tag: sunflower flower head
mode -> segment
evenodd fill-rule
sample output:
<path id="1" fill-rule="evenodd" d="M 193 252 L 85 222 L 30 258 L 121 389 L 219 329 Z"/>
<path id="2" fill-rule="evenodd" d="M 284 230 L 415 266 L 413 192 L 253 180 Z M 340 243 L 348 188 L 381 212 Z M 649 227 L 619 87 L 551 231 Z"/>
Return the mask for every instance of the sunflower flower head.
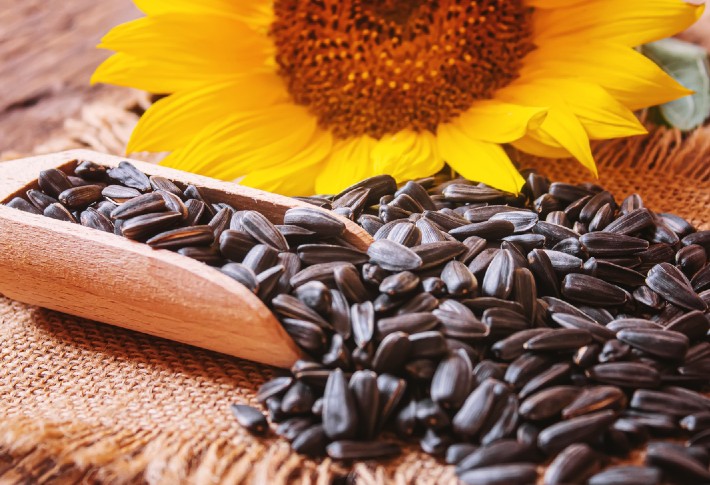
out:
<path id="1" fill-rule="evenodd" d="M 286 194 L 334 193 L 363 178 L 388 172 L 399 181 L 431 175 L 448 164 L 461 175 L 515 193 L 524 182 L 501 145 L 510 144 L 526 152 L 545 157 L 574 157 L 596 174 L 589 141 L 646 133 L 632 111 L 662 103 L 690 94 L 633 47 L 678 33 L 697 19 L 703 7 L 680 0 L 438 0 L 250 0 L 134 0 L 146 17 L 113 28 L 99 45 L 117 52 L 98 68 L 91 81 L 127 86 L 169 95 L 152 105 L 138 122 L 127 151 L 170 151 L 166 165 L 223 179 L 241 179 L 242 183 Z"/>

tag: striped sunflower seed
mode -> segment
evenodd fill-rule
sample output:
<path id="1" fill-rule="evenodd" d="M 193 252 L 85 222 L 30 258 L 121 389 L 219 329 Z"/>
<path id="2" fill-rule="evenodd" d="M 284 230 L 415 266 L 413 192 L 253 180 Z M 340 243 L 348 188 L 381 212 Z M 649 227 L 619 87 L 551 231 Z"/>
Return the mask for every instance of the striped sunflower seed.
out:
<path id="1" fill-rule="evenodd" d="M 55 198 L 50 196 L 38 190 L 34 189 L 31 189 L 26 192 L 27 199 L 38 209 L 38 212 L 32 212 L 40 214 L 50 205 L 59 201 Z M 12 200 L 6 205 L 12 206 L 13 202 Z M 16 199 L 24 200 L 20 198 Z"/>
<path id="2" fill-rule="evenodd" d="M 587 485 L 659 485 L 661 482 L 661 471 L 657 468 L 653 467 L 635 466 L 619 466 L 608 468 L 590 477 Z"/>
<path id="3" fill-rule="evenodd" d="M 464 484 L 473 485 L 503 485 L 511 483 L 535 483 L 537 476 L 536 465 L 528 463 L 510 463 L 512 464 L 497 465 L 470 470 L 460 475 L 459 478 Z"/>
<path id="4" fill-rule="evenodd" d="M 675 361 L 682 361 L 686 355 L 689 345 L 688 337 L 682 333 L 666 329 L 662 330 L 637 328 L 629 328 L 619 331 L 616 335 L 617 339 L 628 344 L 633 347 L 660 358 Z"/>
<path id="5" fill-rule="evenodd" d="M 486 270 L 481 287 L 482 295 L 505 299 L 507 299 L 513 288 L 513 283 L 515 266 L 512 254 L 510 250 L 500 250 L 494 257 Z"/>
<path id="6" fill-rule="evenodd" d="M 649 227 L 653 226 L 654 222 L 652 213 L 647 208 L 638 208 L 621 216 L 604 228 L 604 232 L 617 233 L 615 234 L 629 235 L 637 233 Z"/>
<path id="7" fill-rule="evenodd" d="M 287 251 L 289 246 L 283 234 L 262 214 L 258 212 L 249 210 L 245 212 L 241 220 L 241 224 L 245 232 L 261 243 L 268 245 L 280 251 Z"/>
<path id="8" fill-rule="evenodd" d="M 562 418 L 569 419 L 604 410 L 620 411 L 626 407 L 627 401 L 626 395 L 619 387 L 613 386 L 594 386 L 588 387 L 577 393 L 575 397 L 562 411 Z"/>
<path id="9" fill-rule="evenodd" d="M 156 234 L 177 224 L 181 218 L 181 214 L 177 212 L 160 212 L 141 215 L 124 220 L 121 229 L 123 236 L 130 239 L 139 240 L 146 239 Z"/>
<path id="10" fill-rule="evenodd" d="M 576 443 L 568 446 L 553 460 L 547 468 L 544 475 L 543 481 L 545 485 L 559 485 L 584 481 L 598 471 L 601 467 L 601 463 L 600 456 L 587 445 L 582 443 Z"/>
<path id="11" fill-rule="evenodd" d="M 579 388 L 572 386 L 567 386 L 561 385 L 543 389 L 529 396 L 522 401 L 519 410 L 520 415 L 528 420 L 535 421 L 545 421 L 559 415 L 565 407 L 572 403 L 579 394 Z"/>
<path id="12" fill-rule="evenodd" d="M 41 211 L 34 205 L 24 199 L 20 197 L 15 197 L 9 201 L 6 205 L 11 208 L 19 210 L 25 212 L 37 215 L 42 215 L 42 211 Z"/>
<path id="13" fill-rule="evenodd" d="M 64 190 L 56 197 L 63 205 L 70 209 L 76 209 L 86 207 L 91 204 L 100 200 L 102 196 L 102 191 L 103 187 L 99 185 L 83 185 L 85 186 L 74 187 Z"/>
<path id="14" fill-rule="evenodd" d="M 549 426 L 541 431 L 538 437 L 538 447 L 548 454 L 554 454 L 575 443 L 590 443 L 602 435 L 604 431 L 609 427 L 616 418 L 615 412 L 608 410 L 604 410 L 569 419 Z"/>
<path id="15" fill-rule="evenodd" d="M 335 284 L 345 297 L 347 301 L 354 303 L 361 303 L 365 301 L 370 297 L 369 292 L 361 280 L 360 274 L 354 266 L 350 265 L 342 265 L 335 268 L 334 275 Z"/>
<path id="16" fill-rule="evenodd" d="M 623 305 L 628 299 L 630 295 L 625 291 L 619 287 L 597 278 L 588 275 L 571 273 L 564 277 L 561 288 L 561 292 L 566 298 L 575 302 L 582 303 L 591 306 L 614 306 Z"/>
<path id="17" fill-rule="evenodd" d="M 65 173 L 55 168 L 40 171 L 38 178 L 38 183 L 41 190 L 48 195 L 55 198 L 58 198 L 59 194 L 68 189 L 72 188 L 73 186 Z"/>
<path id="18" fill-rule="evenodd" d="M 455 296 L 464 296 L 475 293 L 477 289 L 477 281 L 475 276 L 471 273 L 466 265 L 459 261 L 454 260 L 447 263 L 444 267 L 441 273 L 441 279 L 444 283 L 449 294 Z"/>
<path id="19" fill-rule="evenodd" d="M 379 407 L 380 403 L 380 397 L 379 390 L 377 386 L 377 374 L 370 370 L 360 370 L 353 373 L 349 382 L 349 388 L 354 398 L 359 420 L 359 437 L 363 438 L 367 440 L 374 438 L 379 417 L 376 411 Z"/>
<path id="20" fill-rule="evenodd" d="M 674 266 L 668 263 L 660 263 L 650 269 L 646 278 L 646 285 L 668 301 L 681 307 L 691 310 L 697 310 L 704 311 L 708 308 L 705 303 L 694 291 L 686 276 L 678 269 Z"/>
<path id="21" fill-rule="evenodd" d="M 489 240 L 497 240 L 512 235 L 515 231 L 515 227 L 513 223 L 505 220 L 490 220 L 484 222 L 467 224 L 453 229 L 449 230 L 449 234 L 460 240 L 473 236 L 477 236 Z"/>
<path id="22" fill-rule="evenodd" d="M 411 249 L 398 243 L 384 239 L 373 242 L 369 247 L 367 253 L 372 261 L 388 271 L 400 271 L 415 270 L 421 267 L 423 263 L 422 258 Z"/>
<path id="23" fill-rule="evenodd" d="M 90 207 L 81 213 L 80 218 L 81 225 L 95 229 L 110 233 L 114 233 L 114 225 L 109 218 L 102 214 L 92 207 Z"/>
<path id="24" fill-rule="evenodd" d="M 323 210 L 311 207 L 295 207 L 287 210 L 284 216 L 284 224 L 299 226 L 312 231 L 318 234 L 322 237 L 337 236 L 342 235 L 345 230 L 345 225 L 339 218 Z"/>
<path id="25" fill-rule="evenodd" d="M 151 189 L 151 186 L 149 178 L 132 164 L 126 161 L 122 161 L 117 166 L 107 170 L 107 175 L 113 180 L 118 182 L 122 185 L 145 192 Z"/>
<path id="26" fill-rule="evenodd" d="M 587 376 L 598 382 L 622 387 L 639 388 L 655 388 L 659 386 L 661 381 L 658 371 L 646 364 L 634 362 L 615 362 L 609 363 L 599 364 L 586 371 Z"/>

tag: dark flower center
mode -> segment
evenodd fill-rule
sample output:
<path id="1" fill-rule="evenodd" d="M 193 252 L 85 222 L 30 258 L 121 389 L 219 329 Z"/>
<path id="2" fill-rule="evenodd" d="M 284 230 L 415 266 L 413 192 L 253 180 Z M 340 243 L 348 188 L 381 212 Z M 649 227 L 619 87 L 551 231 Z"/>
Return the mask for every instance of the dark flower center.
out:
<path id="1" fill-rule="evenodd" d="M 532 9 L 519 0 L 502 1 L 490 0 L 466 1 L 379 0 L 275 0 L 275 19 L 270 31 L 277 49 L 276 58 L 280 73 L 296 103 L 306 106 L 318 117 L 320 125 L 342 138 L 367 134 L 376 138 L 405 129 L 434 131 L 438 125 L 449 121 L 468 109 L 477 100 L 492 98 L 496 90 L 507 85 L 517 77 L 523 59 L 532 49 Z"/>

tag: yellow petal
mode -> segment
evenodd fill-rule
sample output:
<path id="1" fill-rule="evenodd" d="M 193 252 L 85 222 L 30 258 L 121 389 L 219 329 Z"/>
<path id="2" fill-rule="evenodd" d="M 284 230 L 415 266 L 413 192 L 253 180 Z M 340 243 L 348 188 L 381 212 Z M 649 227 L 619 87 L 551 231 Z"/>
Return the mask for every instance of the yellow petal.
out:
<path id="1" fill-rule="evenodd" d="M 332 151 L 316 181 L 316 193 L 323 194 L 334 194 L 351 185 L 366 178 L 376 175 L 371 158 L 372 152 L 376 144 L 376 140 L 366 135 L 346 139 L 334 143 Z"/>
<path id="2" fill-rule="evenodd" d="M 529 135 L 510 143 L 516 148 L 532 155 L 548 158 L 573 158 L 573 155 L 568 151 L 558 146 L 551 146 L 541 142 Z"/>
<path id="3" fill-rule="evenodd" d="M 211 73 L 195 70 L 185 69 L 175 63 L 146 59 L 122 53 L 118 53 L 111 56 L 98 67 L 91 77 L 91 83 L 104 83 L 134 88 L 154 93 L 170 93 L 178 91 L 195 89 L 213 82 L 218 77 Z"/>
<path id="4" fill-rule="evenodd" d="M 399 182 L 433 175 L 443 168 L 444 163 L 438 152 L 435 136 L 429 131 L 418 133 L 408 130 L 403 130 L 398 133 L 384 136 L 378 140 L 372 152 L 372 160 L 374 172 L 378 174 L 390 174 Z"/>
<path id="5" fill-rule="evenodd" d="M 590 139 L 605 139 L 646 134 L 647 131 L 630 110 L 616 100 L 598 85 L 574 79 L 568 79 L 561 82 L 547 80 L 542 82 L 549 90 L 560 96 L 582 124 Z"/>
<path id="6" fill-rule="evenodd" d="M 173 70 L 177 72 L 183 71 L 187 73 L 191 70 L 199 70 L 217 75 L 232 75 L 267 65 L 273 57 L 274 51 L 273 43 L 266 35 L 260 34 L 241 21 L 212 15 L 194 15 L 175 13 L 142 18 L 117 26 L 104 36 L 99 47 L 113 50 L 148 60 L 177 66 Z"/>
<path id="7" fill-rule="evenodd" d="M 551 9 L 566 8 L 572 5 L 583 3 L 589 0 L 526 0 L 525 3 L 526 5 L 540 9 Z"/>
<path id="8" fill-rule="evenodd" d="M 589 139 L 583 125 L 566 102 L 555 90 L 557 86 L 550 87 L 541 83 L 516 83 L 498 92 L 497 96 L 514 102 L 522 103 L 544 102 L 550 106 L 547 116 L 540 127 L 536 130 L 530 130 L 529 135 L 543 143 L 555 147 L 563 147 L 585 166 L 596 175 L 597 171 L 589 143 Z M 563 83 L 558 83 L 559 87 Z"/>
<path id="9" fill-rule="evenodd" d="M 534 15 L 535 31 L 535 41 L 537 45 L 542 45 L 551 40 L 573 39 L 582 37 L 588 40 L 608 40 L 630 46 L 636 46 L 673 35 L 685 29 L 697 20 L 703 11 L 703 6 L 689 4 L 681 0 L 592 0 L 575 4 L 570 7 L 536 11 Z"/>
<path id="10" fill-rule="evenodd" d="M 263 0 L 238 1 L 228 0 L 172 0 L 168 1 L 162 0 L 133 0 L 136 6 L 147 15 L 152 16 L 168 13 L 184 13 L 194 15 L 206 14 L 211 15 L 219 15 L 227 17 L 233 17 L 256 25 L 267 26 L 273 21 L 273 7 L 271 2 Z"/>
<path id="11" fill-rule="evenodd" d="M 329 154 L 332 146 L 332 139 L 329 132 L 321 131 L 316 133 L 314 138 L 305 149 L 298 153 L 285 164 L 279 167 L 257 170 L 251 172 L 241 180 L 242 184 L 285 195 L 314 195 L 315 191 L 315 180 L 322 169 L 326 158 Z"/>
<path id="12" fill-rule="evenodd" d="M 234 113 L 254 110 L 287 101 L 289 97 L 282 79 L 275 73 L 260 73 L 242 76 L 229 81 L 212 84 L 197 89 L 181 91 L 157 101 L 143 114 L 133 132 L 127 148 L 128 153 L 140 151 L 170 151 L 186 145 L 190 139 L 204 127 Z"/>
<path id="13" fill-rule="evenodd" d="M 578 77 L 600 85 L 611 95 L 627 107 L 633 110 L 658 105 L 684 96 L 691 93 L 668 75 L 652 61 L 640 53 L 629 47 L 601 41 L 582 43 L 559 42 L 553 45 L 542 46 L 528 54 L 521 72 L 521 79 L 553 78 L 561 76 L 568 77 Z"/>
<path id="14" fill-rule="evenodd" d="M 524 182 L 522 177 L 500 145 L 472 139 L 458 127 L 452 124 L 443 124 L 438 127 L 437 134 L 437 140 L 440 152 L 444 160 L 457 172 L 468 179 L 481 182 L 493 187 L 513 193 L 518 193 Z"/>
<path id="15" fill-rule="evenodd" d="M 176 168 L 222 179 L 233 179 L 259 169 L 273 168 L 277 170 L 300 152 L 308 147 L 310 141 L 317 132 L 316 119 L 302 107 L 287 103 L 254 111 L 237 113 L 206 126 L 192 138 L 189 144 L 183 148 L 172 153 L 164 160 L 165 164 Z"/>
<path id="16" fill-rule="evenodd" d="M 453 122 L 455 124 L 472 138 L 494 143 L 507 143 L 524 136 L 527 131 L 539 127 L 546 115 L 546 108 L 523 106 L 496 100 L 487 100 L 476 103 Z"/>

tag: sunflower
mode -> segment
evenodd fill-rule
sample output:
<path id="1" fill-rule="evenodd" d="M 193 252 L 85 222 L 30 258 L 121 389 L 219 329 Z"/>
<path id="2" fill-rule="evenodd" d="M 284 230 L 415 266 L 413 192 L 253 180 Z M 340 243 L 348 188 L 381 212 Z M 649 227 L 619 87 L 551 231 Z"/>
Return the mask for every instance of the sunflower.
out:
<path id="1" fill-rule="evenodd" d="M 117 52 L 98 68 L 92 80 L 170 95 L 156 102 L 142 115 L 126 151 L 170 151 L 164 163 L 170 166 L 286 194 L 333 193 L 368 176 L 389 173 L 399 181 L 430 175 L 448 165 L 463 176 L 514 193 L 524 182 L 501 144 L 510 144 L 523 151 L 546 157 L 573 157 L 597 174 L 589 140 L 645 134 L 633 111 L 690 94 L 633 47 L 680 32 L 698 18 L 703 7 L 680 0 L 231 0 L 134 0 L 146 17 L 113 28 L 99 45 Z"/>

